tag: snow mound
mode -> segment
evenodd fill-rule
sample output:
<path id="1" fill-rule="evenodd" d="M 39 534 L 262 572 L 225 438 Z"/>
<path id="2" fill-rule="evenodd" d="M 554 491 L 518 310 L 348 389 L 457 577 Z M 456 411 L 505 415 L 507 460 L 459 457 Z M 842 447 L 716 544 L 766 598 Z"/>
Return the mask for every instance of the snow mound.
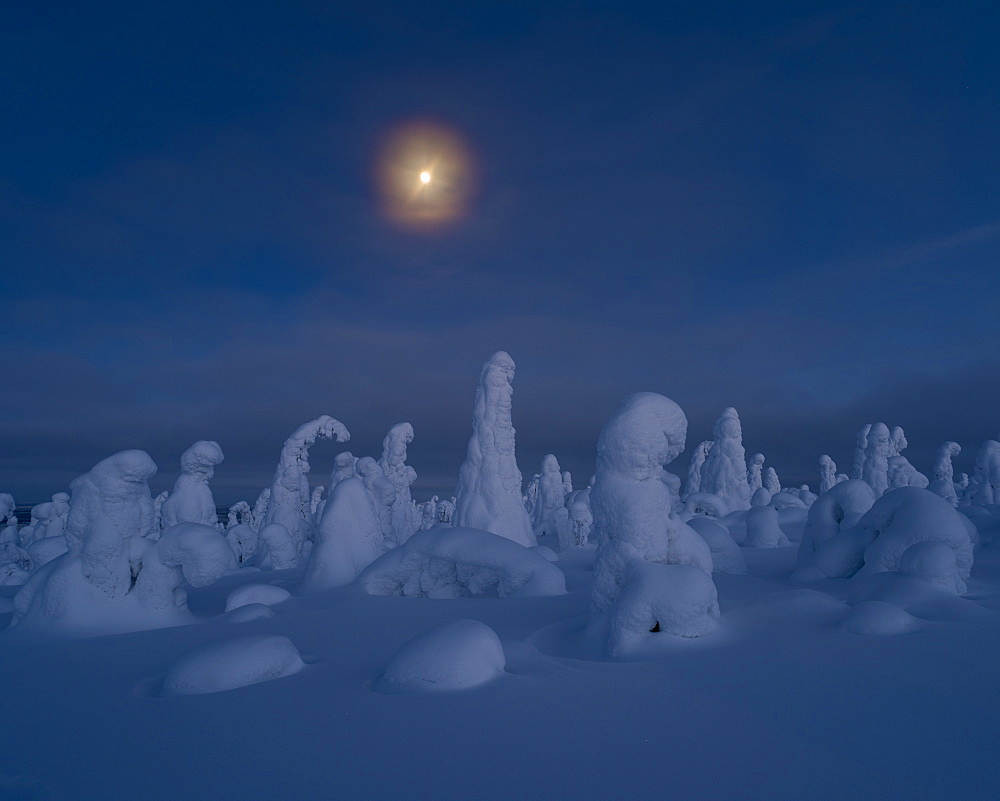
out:
<path id="1" fill-rule="evenodd" d="M 506 661 L 501 641 L 493 629 L 478 620 L 463 619 L 431 629 L 406 643 L 392 656 L 379 684 L 379 688 L 385 691 L 422 693 L 464 690 L 483 685 L 495 679 L 504 673 Z"/>
<path id="2" fill-rule="evenodd" d="M 165 677 L 162 693 L 168 696 L 204 694 L 230 690 L 292 675 L 302 670 L 304 664 L 296 648 L 288 638 L 276 635 L 250 635 L 217 642 L 212 642 L 196 648 L 181 657 L 170 666 Z"/>
<path id="3" fill-rule="evenodd" d="M 534 597 L 566 594 L 565 577 L 561 570 L 534 550 L 486 531 L 468 528 L 436 528 L 414 534 L 405 544 L 384 554 L 361 573 L 357 581 L 365 592 L 372 595 L 445 598 L 453 598 L 480 594 L 494 587 L 500 597 Z"/>
<path id="4" fill-rule="evenodd" d="M 229 594 L 224 611 L 229 612 L 235 609 L 251 604 L 261 604 L 267 606 L 279 604 L 289 599 L 291 595 L 286 589 L 269 584 L 253 583 L 239 587 Z"/>
<path id="5" fill-rule="evenodd" d="M 916 544 L 908 548 L 899 559 L 899 572 L 913 577 L 957 595 L 963 595 L 966 591 L 966 585 L 958 565 L 955 550 L 944 542 L 927 541 Z"/>
<path id="6" fill-rule="evenodd" d="M 633 655 L 652 638 L 663 633 L 686 638 L 700 637 L 717 629 L 720 615 L 715 584 L 703 570 L 693 565 L 652 563 L 636 558 L 629 566 L 624 586 L 609 611 L 609 624 L 606 651 L 608 656 L 618 658 Z"/>
<path id="7" fill-rule="evenodd" d="M 873 636 L 890 636 L 913 631 L 918 625 L 917 619 L 898 606 L 882 601 L 873 600 L 860 603 L 853 607 L 841 623 L 841 628 L 853 634 Z"/>
<path id="8" fill-rule="evenodd" d="M 240 623 L 251 622 L 256 620 L 267 619 L 275 617 L 275 612 L 271 607 L 260 603 L 249 603 L 245 605 L 237 607 L 224 615 L 224 620 L 229 623 Z"/>
<path id="9" fill-rule="evenodd" d="M 64 536 L 53 536 L 36 540 L 27 548 L 27 552 L 30 557 L 33 567 L 37 568 L 51 561 L 62 554 L 67 552 L 67 544 Z"/>
<path id="10" fill-rule="evenodd" d="M 714 573 L 747 574 L 745 559 L 739 546 L 726 527 L 712 518 L 706 517 L 693 517 L 688 521 L 688 525 L 695 530 L 709 546 L 711 553 Z"/>

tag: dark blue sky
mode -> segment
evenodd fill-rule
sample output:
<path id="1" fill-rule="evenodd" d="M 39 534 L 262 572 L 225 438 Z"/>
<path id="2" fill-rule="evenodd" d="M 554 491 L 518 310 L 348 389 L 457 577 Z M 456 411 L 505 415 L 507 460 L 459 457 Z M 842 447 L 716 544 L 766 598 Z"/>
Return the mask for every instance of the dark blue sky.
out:
<path id="1" fill-rule="evenodd" d="M 846 469 L 858 426 L 877 419 L 907 428 L 911 461 L 926 471 L 935 445 L 949 437 L 967 447 L 958 467 L 967 470 L 978 443 L 1000 432 L 1000 8 L 994 3 L 261 3 L 20 3 L 0 11 L 0 79 L 5 123 L 0 130 L 0 333 L 6 378 L 0 403 L 0 488 L 27 503 L 42 500 L 111 451 L 141 446 L 161 465 L 156 486 L 172 483 L 180 451 L 197 438 L 217 439 L 228 456 L 215 481 L 220 503 L 251 496 L 269 477 L 282 440 L 298 423 L 328 412 L 352 429 L 354 453 L 377 455 L 385 429 L 405 419 L 417 430 L 410 461 L 421 475 L 416 495 L 451 486 L 464 455 L 478 366 L 493 350 L 507 349 L 518 363 L 514 412 L 522 471 L 530 475 L 549 450 L 585 480 L 601 424 L 627 392 L 652 389 L 678 400 L 690 417 L 689 448 L 709 435 L 712 419 L 728 404 L 740 409 L 748 452 L 762 450 L 786 482 L 814 481 L 816 456 L 827 451 Z M 462 222 L 433 234 L 400 231 L 380 214 L 371 179 L 377 141 L 395 122 L 417 116 L 435 118 L 464 134 L 482 174 L 478 195 Z M 316 479 L 325 480 L 336 446 L 315 449 Z"/>

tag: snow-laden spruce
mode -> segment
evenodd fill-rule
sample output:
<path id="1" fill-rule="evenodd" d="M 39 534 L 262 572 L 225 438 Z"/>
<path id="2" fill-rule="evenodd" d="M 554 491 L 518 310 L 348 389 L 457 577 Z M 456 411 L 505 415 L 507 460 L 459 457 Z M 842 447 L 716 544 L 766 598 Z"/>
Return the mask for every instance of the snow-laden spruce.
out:
<path id="1" fill-rule="evenodd" d="M 958 505 L 959 497 L 955 482 L 953 459 L 961 453 L 961 446 L 957 443 L 950 441 L 946 441 L 940 447 L 937 453 L 933 467 L 934 480 L 927 486 L 929 490 L 939 495 L 954 506 Z"/>
<path id="2" fill-rule="evenodd" d="M 764 455 L 760 453 L 755 453 L 751 458 L 748 469 L 747 480 L 751 497 L 755 491 L 763 486 L 762 476 L 765 459 Z"/>
<path id="3" fill-rule="evenodd" d="M 466 528 L 441 528 L 415 533 L 405 544 L 385 553 L 360 574 L 357 582 L 367 594 L 414 597 L 451 598 L 480 595 L 493 590 L 501 597 L 533 597 L 566 594 L 565 577 L 561 570 L 534 549 L 525 547 L 486 531 Z"/>
<path id="4" fill-rule="evenodd" d="M 333 487 L 319 523 L 315 541 L 307 562 L 304 576 L 299 588 L 303 592 L 312 592 L 350 584 L 359 574 L 382 554 L 385 548 L 385 541 L 380 520 L 371 494 L 361 477 L 351 477 L 341 481 Z M 382 479 L 389 488 L 389 505 L 384 509 L 391 513 L 391 498 L 395 496 L 392 486 L 382 475 Z"/>
<path id="5" fill-rule="evenodd" d="M 749 503 L 751 492 L 747 479 L 748 471 L 742 439 L 742 430 L 737 410 L 728 406 L 716 422 L 713 429 L 713 444 L 701 469 L 701 491 L 714 494 L 723 500 L 727 507 L 731 511 L 749 508 Z"/>
<path id="6" fill-rule="evenodd" d="M 540 537 L 547 535 L 558 535 L 560 527 L 557 520 L 557 513 L 565 508 L 565 500 L 566 494 L 561 471 L 557 458 L 552 454 L 548 454 L 542 460 L 537 487 L 537 496 L 533 508 L 532 523 L 535 536 Z"/>
<path id="7" fill-rule="evenodd" d="M 868 437 L 872 428 L 872 424 L 865 424 L 858 432 L 856 438 L 856 444 L 852 469 L 851 478 L 856 479 L 863 479 L 864 466 L 868 444 Z"/>
<path id="8" fill-rule="evenodd" d="M 406 541 L 417 529 L 418 520 L 416 516 L 410 489 L 417 477 L 415 470 L 406 464 L 407 446 L 415 439 L 411 423 L 405 422 L 392 426 L 383 441 L 383 451 L 378 464 L 386 478 L 394 487 L 394 496 L 391 512 L 392 527 L 395 541 L 400 544 Z"/>
<path id="9" fill-rule="evenodd" d="M 435 693 L 470 689 L 488 683 L 503 675 L 506 659 L 500 639 L 490 627 L 479 621 L 463 619 L 432 628 L 406 643 L 393 654 L 376 688 L 388 692 Z"/>
<path id="10" fill-rule="evenodd" d="M 893 444 L 889 429 L 884 423 L 879 422 L 872 425 L 868 433 L 861 478 L 869 484 L 877 498 L 881 497 L 889 487 L 888 478 L 889 459 L 893 454 Z"/>
<path id="11" fill-rule="evenodd" d="M 266 510 L 261 525 L 280 523 L 288 532 L 297 550 L 302 554 L 306 543 L 312 539 L 312 527 L 310 503 L 311 495 L 308 478 L 310 467 L 308 455 L 309 448 L 319 439 L 333 439 L 340 442 L 349 441 L 350 434 L 344 425 L 332 417 L 324 415 L 301 426 L 287 438 L 281 451 L 270 491 Z"/>
<path id="12" fill-rule="evenodd" d="M 979 505 L 987 505 L 1000 504 L 1000 441 L 988 440 L 981 447 L 976 457 L 974 479 L 975 487 L 973 502 Z"/>
<path id="13" fill-rule="evenodd" d="M 529 547 L 537 544 L 521 495 L 522 476 L 516 464 L 515 449 L 515 432 L 511 416 L 515 364 L 507 352 L 499 351 L 491 356 L 483 366 L 475 399 L 472 435 L 469 442 L 467 457 L 460 470 L 456 496 L 453 523 L 455 527 L 482 529 Z"/>
<path id="14" fill-rule="evenodd" d="M 824 454 L 819 457 L 820 472 L 819 495 L 821 496 L 828 491 L 838 483 L 836 469 L 836 464 L 830 456 Z"/>
<path id="15" fill-rule="evenodd" d="M 218 526 L 216 505 L 209 483 L 214 475 L 215 467 L 223 461 L 224 456 L 218 442 L 202 440 L 195 443 L 183 453 L 180 460 L 181 472 L 171 492 L 163 502 L 160 511 L 160 527 L 165 530 L 179 523 L 189 522 L 212 526 Z"/>
<path id="16" fill-rule="evenodd" d="M 712 571 L 712 557 L 707 543 L 673 512 L 671 494 L 661 475 L 664 469 L 684 449 L 688 421 L 680 407 L 670 399 L 656 393 L 644 392 L 628 396 L 604 426 L 599 436 L 596 479 L 590 495 L 591 509 L 598 548 L 595 560 L 592 604 L 594 609 L 605 609 L 613 603 L 624 584 L 629 563 L 636 559 L 672 564 L 694 564 L 710 575 Z"/>
<path id="17" fill-rule="evenodd" d="M 713 444 L 712 440 L 707 440 L 700 443 L 692 454 L 687 473 L 687 479 L 682 496 L 682 500 L 686 501 L 691 495 L 701 491 L 701 474 L 705 460 Z"/>

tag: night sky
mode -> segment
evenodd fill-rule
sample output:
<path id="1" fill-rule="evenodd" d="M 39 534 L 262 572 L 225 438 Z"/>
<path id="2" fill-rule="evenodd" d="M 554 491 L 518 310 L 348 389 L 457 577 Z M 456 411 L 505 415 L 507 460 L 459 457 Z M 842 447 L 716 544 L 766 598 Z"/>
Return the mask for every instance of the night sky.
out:
<path id="1" fill-rule="evenodd" d="M 848 471 L 856 430 L 866 421 L 905 426 L 913 464 L 925 472 L 940 441 L 953 438 L 965 447 L 956 469 L 968 471 L 979 443 L 1000 433 L 1000 5 L 993 3 L 477 3 L 199 2 L 6 3 L 0 14 L 0 282 L 3 379 L 0 407 L 0 487 L 24 503 L 38 503 L 117 449 L 144 448 L 161 467 L 153 489 L 171 486 L 181 451 L 196 439 L 218 439 L 227 456 L 213 485 L 220 504 L 253 497 L 270 479 L 283 438 L 301 422 L 329 413 L 349 426 L 354 454 L 378 456 L 388 426 L 411 421 L 417 500 L 451 489 L 464 456 L 478 371 L 489 353 L 504 348 L 518 363 L 513 409 L 521 470 L 529 477 L 550 451 L 582 482 L 592 471 L 597 433 L 624 394 L 659 391 L 680 403 L 690 418 L 688 453 L 726 405 L 740 410 L 748 454 L 762 450 L 785 483 L 816 483 L 816 458 L 826 452 Z M 438 121 L 466 139 L 479 179 L 462 218 L 431 231 L 402 228 L 382 213 L 374 178 L 379 142 L 396 127 L 416 118 Z M 314 480 L 324 482 L 339 446 L 325 442 L 313 450 Z"/>

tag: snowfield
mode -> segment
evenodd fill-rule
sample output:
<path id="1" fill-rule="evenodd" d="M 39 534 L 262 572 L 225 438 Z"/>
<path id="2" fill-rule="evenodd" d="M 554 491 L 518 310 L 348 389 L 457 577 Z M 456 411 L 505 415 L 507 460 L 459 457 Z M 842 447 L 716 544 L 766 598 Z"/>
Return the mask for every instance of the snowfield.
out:
<path id="1" fill-rule="evenodd" d="M 328 483 L 310 482 L 310 448 L 319 439 L 349 440 L 345 426 L 327 414 L 297 428 L 280 449 L 272 486 L 230 508 L 226 525 L 216 521 L 210 481 L 223 459 L 220 444 L 202 440 L 184 452 L 174 490 L 153 499 L 147 482 L 158 468 L 143 450 L 114 453 L 33 510 L 30 524 L 18 526 L 11 496 L 0 493 L 0 799 L 170 800 L 374 799 L 448 801 L 520 799 L 950 799 L 996 801 L 1000 792 L 1000 441 L 988 440 L 975 452 L 973 476 L 953 471 L 961 446 L 944 442 L 928 478 L 901 455 L 908 445 L 901 427 L 867 423 L 857 435 L 850 477 L 825 454 L 818 458 L 818 496 L 808 486 L 786 487 L 761 452 L 747 459 L 739 413 L 728 407 L 691 457 L 682 483 L 675 460 L 687 445 L 688 418 L 675 402 L 652 391 L 629 395 L 611 414 L 596 444 L 594 477 L 578 489 L 552 453 L 526 482 L 517 464 L 512 413 L 514 361 L 502 351 L 486 361 L 475 395 L 472 434 L 454 497 L 415 502 L 407 448 L 416 438 L 410 423 L 392 425 L 379 459 L 342 452 L 326 462 Z"/>

